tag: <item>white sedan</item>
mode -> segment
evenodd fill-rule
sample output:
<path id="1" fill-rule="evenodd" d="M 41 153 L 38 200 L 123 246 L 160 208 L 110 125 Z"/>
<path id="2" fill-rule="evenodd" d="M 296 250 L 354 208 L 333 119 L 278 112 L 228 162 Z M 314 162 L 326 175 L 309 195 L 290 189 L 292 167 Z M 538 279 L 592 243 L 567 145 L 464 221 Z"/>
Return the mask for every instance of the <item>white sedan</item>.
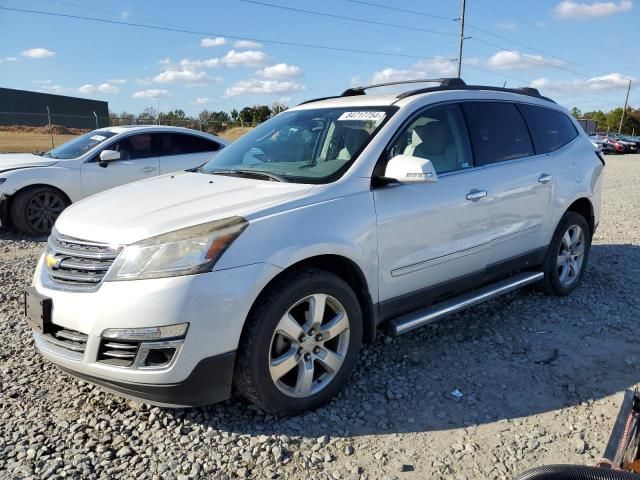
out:
<path id="1" fill-rule="evenodd" d="M 10 221 L 19 231 L 33 235 L 41 235 L 49 232 L 58 216 L 69 204 L 104 190 L 124 184 L 171 172 L 196 168 L 209 160 L 228 144 L 225 139 L 183 127 L 148 126 L 120 126 L 95 130 L 73 139 L 43 154 L 0 154 L 0 227 Z"/>

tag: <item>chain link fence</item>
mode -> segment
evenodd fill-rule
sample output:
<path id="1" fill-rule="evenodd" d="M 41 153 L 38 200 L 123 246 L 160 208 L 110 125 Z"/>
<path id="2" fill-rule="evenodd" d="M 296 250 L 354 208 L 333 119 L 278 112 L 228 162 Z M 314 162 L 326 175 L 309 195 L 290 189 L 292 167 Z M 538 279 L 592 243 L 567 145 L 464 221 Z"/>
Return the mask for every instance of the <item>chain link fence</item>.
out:
<path id="1" fill-rule="evenodd" d="M 231 141 L 235 140 L 257 126 L 257 122 L 228 121 L 202 121 L 192 118 L 167 118 L 162 116 L 158 117 L 119 117 L 113 116 L 107 117 L 92 115 L 86 116 L 49 113 L 0 112 L 0 152 L 4 153 L 25 152 L 36 152 L 47 151 L 77 136 L 97 128 L 137 124 L 138 125 L 162 125 L 188 128 L 216 135 Z"/>

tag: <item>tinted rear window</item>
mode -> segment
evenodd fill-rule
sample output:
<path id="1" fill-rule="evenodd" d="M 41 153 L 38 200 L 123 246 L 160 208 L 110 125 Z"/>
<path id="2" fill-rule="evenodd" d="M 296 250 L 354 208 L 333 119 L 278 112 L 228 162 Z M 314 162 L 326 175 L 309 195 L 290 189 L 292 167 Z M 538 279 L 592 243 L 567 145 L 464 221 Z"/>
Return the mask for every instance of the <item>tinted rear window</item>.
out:
<path id="1" fill-rule="evenodd" d="M 476 165 L 481 165 L 520 158 L 534 155 L 534 150 L 527 127 L 522 116 L 514 104 L 505 102 L 469 102 L 462 105 L 467 120 L 475 158 Z"/>
<path id="2" fill-rule="evenodd" d="M 174 155 L 216 151 L 221 147 L 218 143 L 199 136 L 176 133 L 162 133 L 157 135 L 160 143 L 157 148 L 162 156 L 169 155 Z"/>
<path id="3" fill-rule="evenodd" d="M 530 105 L 519 105 L 522 111 L 530 128 L 537 154 L 552 152 L 571 142 L 578 134 L 571 120 L 563 113 L 547 108 Z"/>

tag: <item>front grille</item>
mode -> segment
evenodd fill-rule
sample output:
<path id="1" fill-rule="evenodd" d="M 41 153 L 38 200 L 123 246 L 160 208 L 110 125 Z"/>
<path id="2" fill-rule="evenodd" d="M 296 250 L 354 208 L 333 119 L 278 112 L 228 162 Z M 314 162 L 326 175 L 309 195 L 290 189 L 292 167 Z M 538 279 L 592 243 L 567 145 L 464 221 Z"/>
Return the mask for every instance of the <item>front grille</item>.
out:
<path id="1" fill-rule="evenodd" d="M 80 354 L 84 354 L 88 337 L 86 334 L 54 325 L 53 331 L 44 335 L 46 341 L 54 345 Z"/>
<path id="2" fill-rule="evenodd" d="M 47 272 L 52 281 L 59 286 L 83 289 L 90 289 L 97 288 L 119 253 L 119 249 L 107 244 L 86 241 L 62 236 L 54 232 L 49 238 L 45 261 Z"/>
<path id="3" fill-rule="evenodd" d="M 101 342 L 98 355 L 98 362 L 105 363 L 112 365 L 126 367 L 132 365 L 136 357 L 140 345 L 140 341 L 124 340 L 102 339 Z"/>

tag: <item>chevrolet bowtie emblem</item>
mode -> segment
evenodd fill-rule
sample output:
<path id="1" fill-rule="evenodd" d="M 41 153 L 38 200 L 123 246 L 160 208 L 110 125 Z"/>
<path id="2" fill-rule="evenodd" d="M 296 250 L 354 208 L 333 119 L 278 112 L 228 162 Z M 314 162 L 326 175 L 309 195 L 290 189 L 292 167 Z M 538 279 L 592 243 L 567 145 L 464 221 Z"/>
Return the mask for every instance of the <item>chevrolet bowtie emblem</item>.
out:
<path id="1" fill-rule="evenodd" d="M 45 263 L 47 267 L 48 268 L 53 270 L 58 269 L 62 260 L 61 258 L 57 258 L 51 254 L 47 254 L 45 258 Z"/>

